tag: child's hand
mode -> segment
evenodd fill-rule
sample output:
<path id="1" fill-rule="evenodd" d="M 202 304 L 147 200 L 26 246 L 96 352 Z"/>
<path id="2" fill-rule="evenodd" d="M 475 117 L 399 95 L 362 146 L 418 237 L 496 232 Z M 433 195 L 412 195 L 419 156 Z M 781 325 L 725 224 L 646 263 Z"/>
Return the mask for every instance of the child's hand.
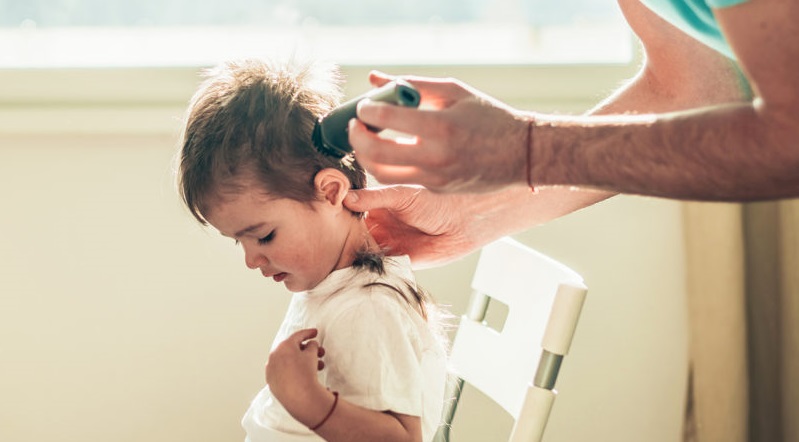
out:
<path id="1" fill-rule="evenodd" d="M 324 350 L 317 341 L 312 340 L 317 334 L 317 329 L 304 329 L 293 334 L 280 344 L 271 352 L 266 367 L 266 381 L 273 395 L 290 413 L 311 401 L 314 393 L 320 389 L 324 390 L 317 380 L 316 372 L 324 368 L 324 362 L 319 359 L 324 355 Z"/>

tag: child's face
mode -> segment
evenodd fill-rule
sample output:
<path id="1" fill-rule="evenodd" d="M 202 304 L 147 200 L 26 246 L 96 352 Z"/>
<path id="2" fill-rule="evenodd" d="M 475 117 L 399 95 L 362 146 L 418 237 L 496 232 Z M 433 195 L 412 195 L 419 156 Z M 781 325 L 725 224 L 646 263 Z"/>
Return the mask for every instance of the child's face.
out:
<path id="1" fill-rule="evenodd" d="M 260 190 L 249 187 L 239 194 L 227 197 L 213 205 L 206 218 L 222 235 L 233 238 L 243 247 L 247 267 L 260 270 L 265 277 L 271 277 L 277 282 L 283 282 L 289 291 L 298 292 L 313 288 L 332 271 L 350 265 L 344 261 L 344 248 L 347 241 L 348 223 L 352 222 L 352 216 L 340 206 L 325 200 L 314 201 L 309 204 L 285 198 L 274 198 Z"/>

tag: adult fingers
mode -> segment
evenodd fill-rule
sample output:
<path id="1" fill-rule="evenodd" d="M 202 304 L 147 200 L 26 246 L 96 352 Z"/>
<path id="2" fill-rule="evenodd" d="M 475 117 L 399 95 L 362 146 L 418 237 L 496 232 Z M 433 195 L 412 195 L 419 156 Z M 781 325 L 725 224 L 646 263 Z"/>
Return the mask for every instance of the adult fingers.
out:
<path id="1" fill-rule="evenodd" d="M 437 108 L 449 107 L 452 103 L 467 96 L 471 95 L 469 88 L 461 82 L 452 78 L 440 78 L 409 75 L 394 76 L 378 71 L 372 71 L 369 75 L 369 81 L 376 86 L 381 86 L 390 81 L 400 78 L 406 81 L 419 91 L 421 96 L 421 105 L 428 105 Z"/>
<path id="2" fill-rule="evenodd" d="M 396 166 L 411 166 L 429 169 L 435 169 L 442 166 L 442 162 L 445 158 L 440 149 L 436 149 L 433 145 L 426 145 L 424 138 L 418 138 L 413 142 L 383 138 L 369 130 L 363 122 L 354 119 L 349 122 L 349 138 L 355 149 L 355 157 L 358 162 L 369 170 L 369 165 L 382 164 Z"/>
<path id="3" fill-rule="evenodd" d="M 411 183 L 426 186 L 430 185 L 430 174 L 423 173 L 419 168 L 411 167 L 402 167 L 377 164 L 367 169 L 377 182 L 386 185 L 406 184 Z"/>
<path id="4" fill-rule="evenodd" d="M 382 71 L 372 70 L 369 74 L 368 78 L 370 83 L 374 86 L 378 87 L 382 86 L 387 83 L 394 80 L 396 77 L 383 72 Z"/>
<path id="5" fill-rule="evenodd" d="M 440 187 L 444 176 L 442 172 L 447 163 L 438 158 L 438 153 L 431 150 L 424 150 L 417 146 L 413 147 L 403 146 L 388 140 L 376 140 L 369 149 L 361 148 L 356 153 L 356 159 L 379 183 L 387 185 L 394 184 L 414 184 L 432 188 Z M 358 133 L 351 130 L 351 136 L 358 137 Z"/>
<path id="6" fill-rule="evenodd" d="M 410 205 L 417 194 L 423 190 L 418 186 L 390 186 L 392 187 L 370 188 L 350 191 L 344 200 L 344 204 L 351 210 L 358 212 L 366 212 L 375 209 L 386 209 L 390 211 L 401 211 L 405 209 Z"/>
<path id="7" fill-rule="evenodd" d="M 381 129 L 389 129 L 411 135 L 425 137 L 440 136 L 443 129 L 448 129 L 448 120 L 439 111 L 400 106 L 382 102 L 366 99 L 359 102 L 356 109 L 357 119 L 373 127 Z"/>

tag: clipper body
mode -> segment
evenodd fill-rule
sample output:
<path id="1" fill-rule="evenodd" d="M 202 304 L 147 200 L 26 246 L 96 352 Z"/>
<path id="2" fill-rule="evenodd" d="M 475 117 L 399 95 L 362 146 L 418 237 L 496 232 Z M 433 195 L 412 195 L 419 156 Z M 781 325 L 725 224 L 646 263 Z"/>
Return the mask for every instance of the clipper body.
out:
<path id="1" fill-rule="evenodd" d="M 314 146 L 321 152 L 340 159 L 353 151 L 348 139 L 348 124 L 351 119 L 356 117 L 357 104 L 363 99 L 367 99 L 409 107 L 418 107 L 421 99 L 419 92 L 408 83 L 398 79 L 378 88 L 374 89 L 339 106 L 316 122 L 312 137 Z"/>

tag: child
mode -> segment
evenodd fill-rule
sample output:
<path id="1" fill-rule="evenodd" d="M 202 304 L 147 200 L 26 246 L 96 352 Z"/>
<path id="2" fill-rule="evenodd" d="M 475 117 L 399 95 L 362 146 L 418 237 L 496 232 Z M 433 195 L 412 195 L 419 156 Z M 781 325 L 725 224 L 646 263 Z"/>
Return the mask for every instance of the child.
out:
<path id="1" fill-rule="evenodd" d="M 297 441 L 431 441 L 440 421 L 446 378 L 446 343 L 438 325 L 438 313 L 424 293 L 415 286 L 407 257 L 382 257 L 361 215 L 350 212 L 341 204 L 348 190 L 365 186 L 365 173 L 352 156 L 341 160 L 321 154 L 310 143 L 314 122 L 336 105 L 341 96 L 334 71 L 315 72 L 313 66 L 277 66 L 254 60 L 226 64 L 212 72 L 191 101 L 180 158 L 179 175 L 181 196 L 193 215 L 204 225 L 210 224 L 243 248 L 246 265 L 294 291 L 288 311 L 272 347 L 266 369 L 266 387 L 256 396 L 242 421 L 249 442 Z"/>

